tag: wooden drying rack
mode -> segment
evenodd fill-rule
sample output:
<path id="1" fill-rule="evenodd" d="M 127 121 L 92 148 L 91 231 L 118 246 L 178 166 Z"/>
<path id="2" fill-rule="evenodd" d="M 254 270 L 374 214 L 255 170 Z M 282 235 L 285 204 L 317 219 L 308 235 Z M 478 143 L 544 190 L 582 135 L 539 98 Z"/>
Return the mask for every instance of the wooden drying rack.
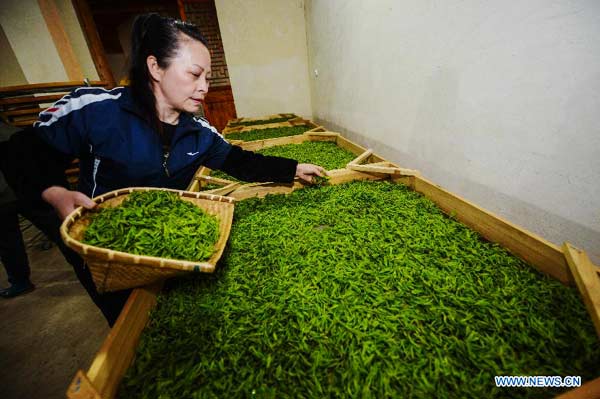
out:
<path id="1" fill-rule="evenodd" d="M 336 185 L 351 181 L 388 179 L 399 184 L 404 184 L 433 201 L 445 212 L 480 234 L 489 241 L 499 244 L 540 271 L 567 285 L 575 285 L 579 290 L 600 338 L 600 269 L 590 261 L 585 252 L 566 242 L 562 248 L 494 214 L 422 177 L 418 171 L 399 167 L 335 132 L 330 132 L 322 127 L 317 127 L 302 135 L 243 143 L 244 148 L 254 150 L 271 146 L 315 140 L 333 141 L 358 156 L 343 169 L 328 171 L 330 177 L 329 184 Z M 155 306 L 162 284 L 135 289 L 118 319 L 96 356 L 88 371 L 78 371 L 67 391 L 67 397 L 73 399 L 105 399 L 114 398 L 120 382 L 134 357 L 139 338 L 148 320 L 150 310 Z M 253 197 L 263 197 L 269 194 L 286 194 L 304 187 L 303 183 L 296 181 L 290 185 L 270 183 L 250 184 L 234 183 L 223 179 L 209 178 L 210 169 L 201 168 L 187 190 L 198 191 L 206 181 L 224 184 L 220 189 L 206 191 L 215 194 L 220 190 L 237 201 Z M 557 397 L 561 399 L 579 399 L 600 398 L 600 376 Z"/>

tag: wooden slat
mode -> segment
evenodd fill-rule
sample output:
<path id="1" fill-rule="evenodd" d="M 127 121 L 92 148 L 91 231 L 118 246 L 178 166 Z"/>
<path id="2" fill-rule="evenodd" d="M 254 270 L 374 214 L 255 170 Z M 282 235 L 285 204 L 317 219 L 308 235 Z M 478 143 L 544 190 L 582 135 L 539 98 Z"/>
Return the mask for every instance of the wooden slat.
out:
<path id="1" fill-rule="evenodd" d="M 356 164 L 348 164 L 347 167 L 352 170 L 364 172 L 369 173 L 378 173 L 394 175 L 415 176 L 420 174 L 417 170 L 387 166 L 388 163 L 384 162 L 385 165 L 373 164 L 362 165 Z"/>
<path id="2" fill-rule="evenodd" d="M 238 133 L 242 131 L 244 127 L 245 126 L 240 126 L 230 127 L 226 126 L 222 131 L 222 134 L 225 135 L 233 133 Z"/>
<path id="3" fill-rule="evenodd" d="M 590 315 L 596 329 L 597 334 L 600 338 L 600 278 L 598 274 L 598 268 L 590 260 L 585 252 L 576 248 L 570 244 L 565 242 L 563 245 L 563 249 L 571 273 L 583 299 L 583 301 Z"/>
<path id="4" fill-rule="evenodd" d="M 80 369 L 76 374 L 76 375 L 72 382 L 67 391 L 67 398 L 72 399 L 103 399 L 97 389 L 93 385 L 90 381 L 85 373 Z"/>
<path id="5" fill-rule="evenodd" d="M 237 188 L 243 184 L 243 183 L 238 182 L 234 182 L 232 183 L 227 185 L 223 187 L 211 190 L 207 190 L 202 192 L 213 194 L 216 195 L 226 196 L 232 192 Z"/>
<path id="6" fill-rule="evenodd" d="M 261 198 L 269 194 L 288 194 L 298 189 L 308 186 L 296 179 L 293 184 L 288 185 L 277 183 L 267 183 L 247 184 L 228 194 L 228 196 L 239 200 L 248 198 L 257 197 Z M 383 177 L 372 174 L 359 172 L 346 169 L 336 169 L 327 172 L 330 178 L 328 184 L 335 185 L 352 181 L 369 180 L 379 180 Z"/>
<path id="7" fill-rule="evenodd" d="M 83 80 L 77 81 L 55 82 L 46 83 L 32 84 L 0 87 L 0 97 L 23 95 L 37 93 L 63 92 L 70 91 L 75 88 L 85 86 Z M 108 82 L 104 81 L 90 81 L 90 86 L 99 87 L 107 86 Z"/>
<path id="8" fill-rule="evenodd" d="M 11 124 L 17 127 L 25 127 L 32 126 L 37 120 L 37 118 L 33 119 L 30 119 L 14 121 Z"/>
<path id="9" fill-rule="evenodd" d="M 272 114 L 274 115 L 269 115 L 261 117 L 252 118 L 248 117 L 236 118 L 230 120 L 228 124 L 234 124 L 242 122 L 247 123 L 245 122 L 267 121 L 272 119 L 287 118 L 292 119 L 297 117 L 297 115 L 293 114 Z"/>
<path id="10" fill-rule="evenodd" d="M 306 135 L 309 139 L 310 141 L 315 142 L 331 142 L 336 144 L 337 146 L 337 139 L 338 135 L 337 133 L 327 132 L 320 132 L 318 133 L 310 133 Z"/>
<path id="11" fill-rule="evenodd" d="M 208 184 L 212 183 L 216 184 L 227 185 L 236 182 L 225 179 L 213 177 L 209 175 L 199 175 L 195 177 L 200 180 L 205 180 Z"/>
<path id="12" fill-rule="evenodd" d="M 190 183 L 186 189 L 186 191 L 198 192 L 201 191 L 201 188 L 198 180 L 197 179 L 193 179 Z"/>
<path id="13" fill-rule="evenodd" d="M 326 132 L 326 129 L 322 126 L 316 126 L 316 127 L 312 129 L 305 132 L 305 134 L 309 133 L 318 132 Z"/>
<path id="14" fill-rule="evenodd" d="M 487 239 L 501 245 L 517 256 L 532 264 L 539 271 L 546 273 L 564 283 L 570 285 L 574 283 L 565 258 L 560 248 L 544 239 L 513 224 L 479 207 L 472 203 L 449 192 L 420 176 L 415 176 L 414 189 L 432 200 L 444 211 L 455 216 L 459 220 L 479 233 Z"/>
<path id="15" fill-rule="evenodd" d="M 304 135 L 298 135 L 294 136 L 290 136 L 270 139 L 258 140 L 240 143 L 239 146 L 245 150 L 253 151 L 257 151 L 264 148 L 269 148 L 275 146 L 290 144 L 299 144 L 309 140 L 309 137 Z"/>
<path id="16" fill-rule="evenodd" d="M 292 127 L 294 126 L 290 123 L 291 122 L 285 121 L 283 122 L 270 123 L 266 124 L 258 125 L 244 126 L 241 130 L 242 133 L 257 130 L 261 130 L 273 128 Z"/>
<path id="17" fill-rule="evenodd" d="M 125 306 L 86 374 L 90 383 L 100 394 L 103 399 L 114 398 L 119 384 L 127 369 L 133 359 L 139 338 L 148 320 L 149 312 L 156 304 L 156 297 L 162 286 L 162 282 L 154 285 L 133 290 Z M 68 391 L 68 393 L 76 382 L 76 376 Z"/>
<path id="18" fill-rule="evenodd" d="M 556 399 L 600 399 L 600 377 L 599 377 L 585 383 L 580 387 L 567 391 L 567 392 L 556 397 Z"/>
<path id="19" fill-rule="evenodd" d="M 340 135 L 336 142 L 338 146 L 345 149 L 354 154 L 359 155 L 365 152 L 366 150 L 365 148 L 351 141 Z"/>
<path id="20" fill-rule="evenodd" d="M 20 109 L 16 110 L 11 110 L 4 112 L 3 112 L 5 116 L 15 116 L 30 115 L 34 114 L 35 115 L 39 114 L 43 109 L 39 107 L 35 107 L 37 108 Z"/>
<path id="21" fill-rule="evenodd" d="M 373 154 L 373 150 L 371 149 L 367 149 L 367 150 L 351 161 L 347 164 L 347 166 L 354 165 L 358 165 L 365 161 L 365 160 Z"/>
<path id="22" fill-rule="evenodd" d="M 37 104 L 53 103 L 62 98 L 65 94 L 52 94 L 54 95 L 31 96 L 14 97 L 0 98 L 0 106 L 17 106 L 21 105 L 23 106 Z"/>
<path id="23" fill-rule="evenodd" d="M 337 143 L 337 138 L 340 137 L 340 134 L 336 132 L 321 131 L 319 132 L 312 131 L 308 131 L 303 133 L 303 135 L 309 136 L 313 141 L 320 141 L 317 139 L 322 138 L 324 138 L 329 140 L 330 141 L 336 141 Z"/>

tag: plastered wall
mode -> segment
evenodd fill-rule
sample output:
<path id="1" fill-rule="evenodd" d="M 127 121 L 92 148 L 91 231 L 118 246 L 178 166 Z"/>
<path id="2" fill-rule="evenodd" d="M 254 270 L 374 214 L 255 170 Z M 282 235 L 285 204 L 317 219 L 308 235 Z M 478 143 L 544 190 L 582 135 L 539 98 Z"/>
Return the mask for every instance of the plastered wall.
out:
<path id="1" fill-rule="evenodd" d="M 28 83 L 55 82 L 68 80 L 67 75 L 47 28 L 38 4 L 36 0 L 4 0 L 0 10 L 0 23 L 15 54 L 21 69 Z"/>
<path id="2" fill-rule="evenodd" d="M 293 112 L 305 117 L 312 117 L 309 92 L 304 1 L 298 0 L 215 0 L 221 34 L 238 116 L 255 117 L 284 112 Z"/>
<path id="3" fill-rule="evenodd" d="M 0 87 L 15 85 L 21 85 L 27 83 L 26 79 L 20 67 L 17 59 L 7 39 L 1 26 L 0 27 L 0 55 L 1 53 L 0 62 Z"/>
<path id="4" fill-rule="evenodd" d="M 6 39 L 7 50 L 2 52 L 2 57 L 6 56 L 11 59 L 5 62 L 6 67 L 0 70 L 2 86 L 32 83 L 59 82 L 69 80 L 61 59 L 48 29 L 37 0 L 3 0 L 0 9 L 0 23 Z M 66 0 L 55 0 L 54 5 L 58 10 L 62 24 L 78 62 L 83 75 L 97 81 L 98 76 L 75 12 L 70 1 Z"/>
<path id="5" fill-rule="evenodd" d="M 306 3 L 306 12 L 312 109 L 316 121 L 341 132 L 405 167 L 420 169 L 424 176 L 460 195 L 558 244 L 568 240 L 587 251 L 596 263 L 600 262 L 600 31 L 600 2 L 582 0 L 549 2 L 541 0 L 493 2 L 465 1 L 380 0 L 376 2 L 313 0 Z"/>

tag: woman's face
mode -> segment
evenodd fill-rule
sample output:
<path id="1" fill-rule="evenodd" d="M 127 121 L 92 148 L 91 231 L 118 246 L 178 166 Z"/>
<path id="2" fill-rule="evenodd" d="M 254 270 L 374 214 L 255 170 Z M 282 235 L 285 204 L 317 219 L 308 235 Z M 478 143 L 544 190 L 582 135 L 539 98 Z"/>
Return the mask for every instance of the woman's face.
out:
<path id="1" fill-rule="evenodd" d="M 211 60 L 209 50 L 199 41 L 183 36 L 177 53 L 170 61 L 170 65 L 165 69 L 148 64 L 154 80 L 153 87 L 158 109 L 170 109 L 181 112 L 185 111 L 191 113 L 197 112 L 201 106 L 201 102 L 206 96 L 209 85 L 208 79 L 211 74 Z"/>

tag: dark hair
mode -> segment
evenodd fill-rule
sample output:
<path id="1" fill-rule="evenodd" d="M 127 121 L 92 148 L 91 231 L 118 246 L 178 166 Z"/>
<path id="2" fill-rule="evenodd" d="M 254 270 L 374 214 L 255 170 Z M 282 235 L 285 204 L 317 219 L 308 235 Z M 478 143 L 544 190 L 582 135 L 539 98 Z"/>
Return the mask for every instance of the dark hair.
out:
<path id="1" fill-rule="evenodd" d="M 180 32 L 208 46 L 207 42 L 196 25 L 167 17 L 163 17 L 155 13 L 138 15 L 134 21 L 132 29 L 129 79 L 132 92 L 135 100 L 140 106 L 148 122 L 161 133 L 162 127 L 156 109 L 156 100 L 152 90 L 151 77 L 146 62 L 148 56 L 152 55 L 156 57 L 158 65 L 162 68 L 167 68 L 179 47 Z"/>

